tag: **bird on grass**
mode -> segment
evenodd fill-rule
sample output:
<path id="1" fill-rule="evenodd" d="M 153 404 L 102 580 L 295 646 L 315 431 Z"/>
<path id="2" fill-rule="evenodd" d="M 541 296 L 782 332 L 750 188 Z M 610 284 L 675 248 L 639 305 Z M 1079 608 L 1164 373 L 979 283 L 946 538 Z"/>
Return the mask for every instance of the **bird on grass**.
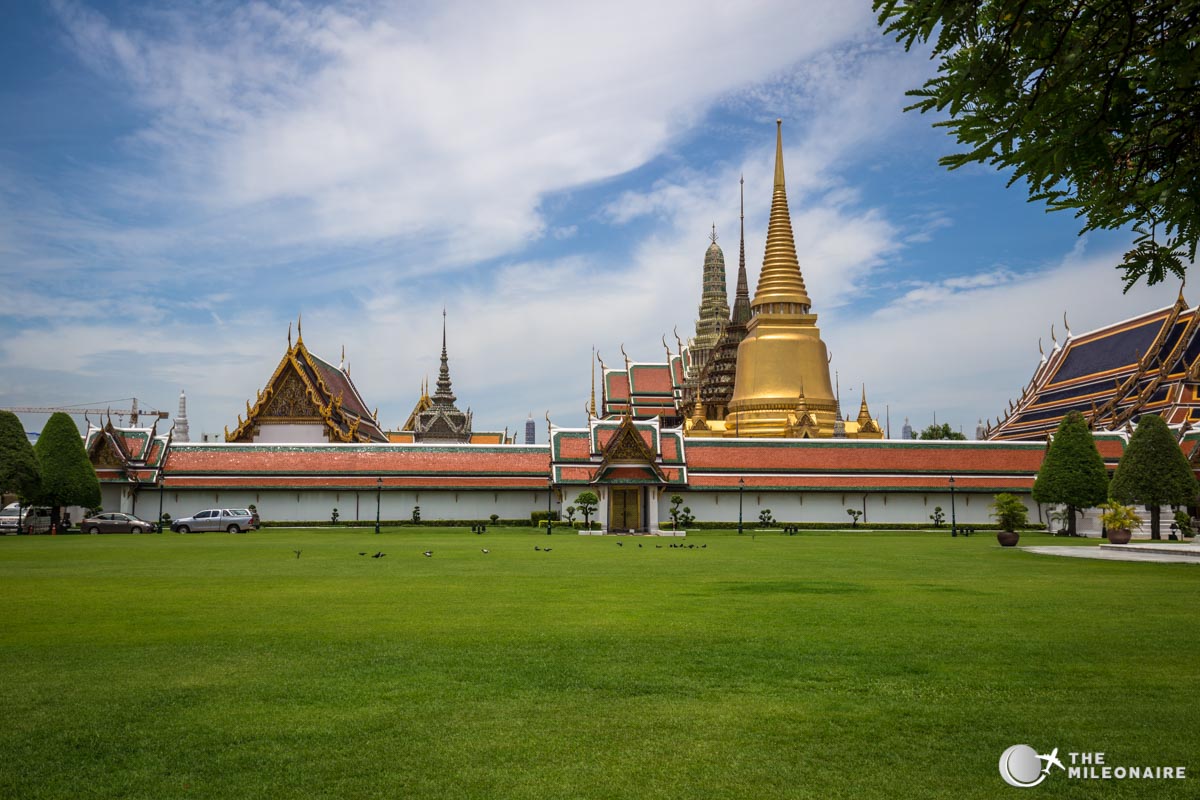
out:
<path id="1" fill-rule="evenodd" d="M 706 543 L 701 545 L 701 549 L 705 549 L 707 548 L 707 544 Z"/>
<path id="2" fill-rule="evenodd" d="M 365 552 L 359 552 L 358 555 L 362 556 L 366 556 L 368 554 Z"/>
<path id="3" fill-rule="evenodd" d="M 297 559 L 299 559 L 302 551 L 300 550 L 296 550 L 292 551 L 295 553 Z"/>
<path id="4" fill-rule="evenodd" d="M 551 548 L 546 548 L 542 551 L 545 552 L 549 552 L 553 549 Z"/>
<path id="5" fill-rule="evenodd" d="M 481 551 L 484 554 L 488 554 L 491 552 L 486 548 L 482 548 Z"/>
<path id="6" fill-rule="evenodd" d="M 655 548 L 658 549 L 662 549 L 662 546 L 660 545 L 655 545 Z"/>
<path id="7" fill-rule="evenodd" d="M 638 545 L 639 548 L 641 548 L 643 547 L 642 543 L 639 542 Z"/>
<path id="8" fill-rule="evenodd" d="M 541 551 L 541 549 L 539 546 L 535 545 L 534 550 L 537 551 Z"/>
<path id="9" fill-rule="evenodd" d="M 422 553 L 426 557 L 432 557 L 433 553 L 432 550 L 427 550 Z"/>
<path id="10" fill-rule="evenodd" d="M 623 547 L 623 542 L 618 541 L 617 543 L 616 543 L 618 547 Z"/>
<path id="11" fill-rule="evenodd" d="M 378 559 L 387 555 L 381 551 L 377 551 L 373 556 L 370 557 Z"/>

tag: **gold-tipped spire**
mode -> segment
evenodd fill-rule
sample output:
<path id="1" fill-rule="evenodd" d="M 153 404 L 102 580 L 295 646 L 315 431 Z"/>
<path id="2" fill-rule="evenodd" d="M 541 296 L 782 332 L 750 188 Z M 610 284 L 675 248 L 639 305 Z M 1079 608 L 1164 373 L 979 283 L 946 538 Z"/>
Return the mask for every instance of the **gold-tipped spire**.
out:
<path id="1" fill-rule="evenodd" d="M 755 296 L 751 304 L 755 314 L 770 313 L 786 313 L 793 314 L 808 313 L 811 304 L 798 263 L 785 186 L 781 125 L 783 121 L 777 120 L 776 158 L 773 194 L 764 260 Z"/>
<path id="2" fill-rule="evenodd" d="M 591 382 L 591 391 L 589 411 L 589 418 L 596 418 L 595 381 L 595 369 L 596 351 L 594 347 L 592 349 L 592 358 L 590 362 Z"/>

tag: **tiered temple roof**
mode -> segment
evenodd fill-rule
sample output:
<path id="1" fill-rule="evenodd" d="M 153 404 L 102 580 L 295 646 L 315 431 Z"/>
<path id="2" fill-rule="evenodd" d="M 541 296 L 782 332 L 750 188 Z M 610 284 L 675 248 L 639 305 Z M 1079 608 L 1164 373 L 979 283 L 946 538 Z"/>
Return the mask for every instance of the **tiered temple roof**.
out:
<path id="1" fill-rule="evenodd" d="M 683 439 L 680 429 L 662 429 L 658 419 L 637 420 L 627 416 L 620 419 L 590 419 L 588 428 L 574 429 L 551 427 L 553 477 L 555 484 L 592 484 L 601 482 L 616 484 L 654 484 L 684 487 L 687 481 Z"/>
<path id="2" fill-rule="evenodd" d="M 672 353 L 668 350 L 666 362 L 632 362 L 626 356 L 624 369 L 608 368 L 597 355 L 600 364 L 602 383 L 602 418 L 619 418 L 628 414 L 637 419 L 660 419 L 668 426 L 680 424 L 680 415 L 677 409 L 681 401 L 686 378 L 684 353 Z"/>
<path id="3" fill-rule="evenodd" d="M 460 411 L 455 404 L 456 398 L 452 391 L 451 381 L 448 366 L 448 355 L 446 341 L 446 313 L 443 309 L 443 340 L 440 362 L 439 375 L 434 395 L 430 398 L 425 394 L 421 401 L 429 400 L 423 409 L 415 410 L 410 420 L 415 440 L 419 442 L 467 442 L 471 440 L 472 415 L 469 409 L 465 412 Z"/>
<path id="4" fill-rule="evenodd" d="M 311 353 L 303 343 L 301 328 L 298 323 L 296 342 L 292 343 L 290 325 L 288 335 L 288 348 L 264 389 L 259 391 L 253 406 L 247 401 L 245 421 L 239 414 L 237 428 L 232 432 L 225 428 L 225 437 L 227 442 L 253 442 L 259 438 L 265 425 L 312 425 L 330 442 L 382 442 L 388 440 L 379 426 L 374 413 L 370 412 L 350 377 L 344 358 L 338 368 Z"/>
<path id="5" fill-rule="evenodd" d="M 1200 418 L 1200 309 L 1190 309 L 1181 295 L 1174 305 L 1076 336 L 1067 329 L 1065 342 L 1059 344 L 1051 331 L 1052 349 L 1048 355 L 1044 353 L 1028 385 L 999 421 L 985 428 L 988 440 L 1046 440 L 1066 414 L 1072 410 L 1081 412 L 1094 430 L 1130 429 L 1145 412 L 1161 415 L 1171 426 L 1194 425 Z"/>
<path id="6" fill-rule="evenodd" d="M 96 426 L 89 421 L 87 430 L 83 437 L 85 449 L 96 471 L 98 477 L 102 482 L 139 485 L 155 485 L 159 480 L 165 456 L 168 452 L 172 443 L 171 432 L 161 434 L 157 432 L 157 419 L 151 428 L 116 427 L 110 417 L 102 426 Z"/>

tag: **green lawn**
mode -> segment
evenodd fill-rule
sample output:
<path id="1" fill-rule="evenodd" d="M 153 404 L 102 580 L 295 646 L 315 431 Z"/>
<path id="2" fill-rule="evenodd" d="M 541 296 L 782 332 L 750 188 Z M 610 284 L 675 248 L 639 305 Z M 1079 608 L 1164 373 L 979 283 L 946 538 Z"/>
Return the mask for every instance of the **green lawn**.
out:
<path id="1" fill-rule="evenodd" d="M 1109 562 L 1047 557 L 998 548 L 993 534 L 953 539 L 946 533 L 806 533 L 793 537 L 705 532 L 687 537 L 696 549 L 669 549 L 669 540 L 554 535 L 514 529 L 475 536 L 460 529 L 406 529 L 383 532 L 274 530 L 249 535 L 0 537 L 0 798 L 787 798 L 1020 797 L 1024 792 L 1001 783 L 996 763 L 1006 746 L 1026 742 L 1043 752 L 1105 751 L 1109 764 L 1184 765 L 1196 776 L 1184 781 L 1072 781 L 1057 771 L 1028 797 L 1196 797 L 1200 780 L 1199 609 L 1200 566 Z M 1064 544 L 1066 540 L 1026 533 L 1021 544 Z"/>

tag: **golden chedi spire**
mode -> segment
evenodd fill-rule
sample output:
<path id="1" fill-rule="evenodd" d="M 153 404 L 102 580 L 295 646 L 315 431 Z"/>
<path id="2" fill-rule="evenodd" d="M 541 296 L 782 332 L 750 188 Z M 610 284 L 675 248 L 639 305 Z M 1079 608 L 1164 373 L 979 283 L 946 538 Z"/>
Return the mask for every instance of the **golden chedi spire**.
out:
<path id="1" fill-rule="evenodd" d="M 780 119 L 777 128 L 774 188 L 763 265 L 751 308 L 752 316 L 745 336 L 738 349 L 736 378 L 725 429 L 743 437 L 780 437 L 790 435 L 789 415 L 793 414 L 801 394 L 811 418 L 817 422 L 819 436 L 832 437 L 837 408 L 828 368 L 828 351 L 820 335 L 798 262 L 786 196 Z"/>
<path id="2" fill-rule="evenodd" d="M 799 266 L 786 194 L 781 129 L 781 120 L 777 120 L 776 160 L 772 203 L 763 264 L 756 292 L 751 304 L 752 309 L 756 311 L 771 304 L 794 304 L 803 308 L 798 313 L 807 313 L 811 304 Z"/>

